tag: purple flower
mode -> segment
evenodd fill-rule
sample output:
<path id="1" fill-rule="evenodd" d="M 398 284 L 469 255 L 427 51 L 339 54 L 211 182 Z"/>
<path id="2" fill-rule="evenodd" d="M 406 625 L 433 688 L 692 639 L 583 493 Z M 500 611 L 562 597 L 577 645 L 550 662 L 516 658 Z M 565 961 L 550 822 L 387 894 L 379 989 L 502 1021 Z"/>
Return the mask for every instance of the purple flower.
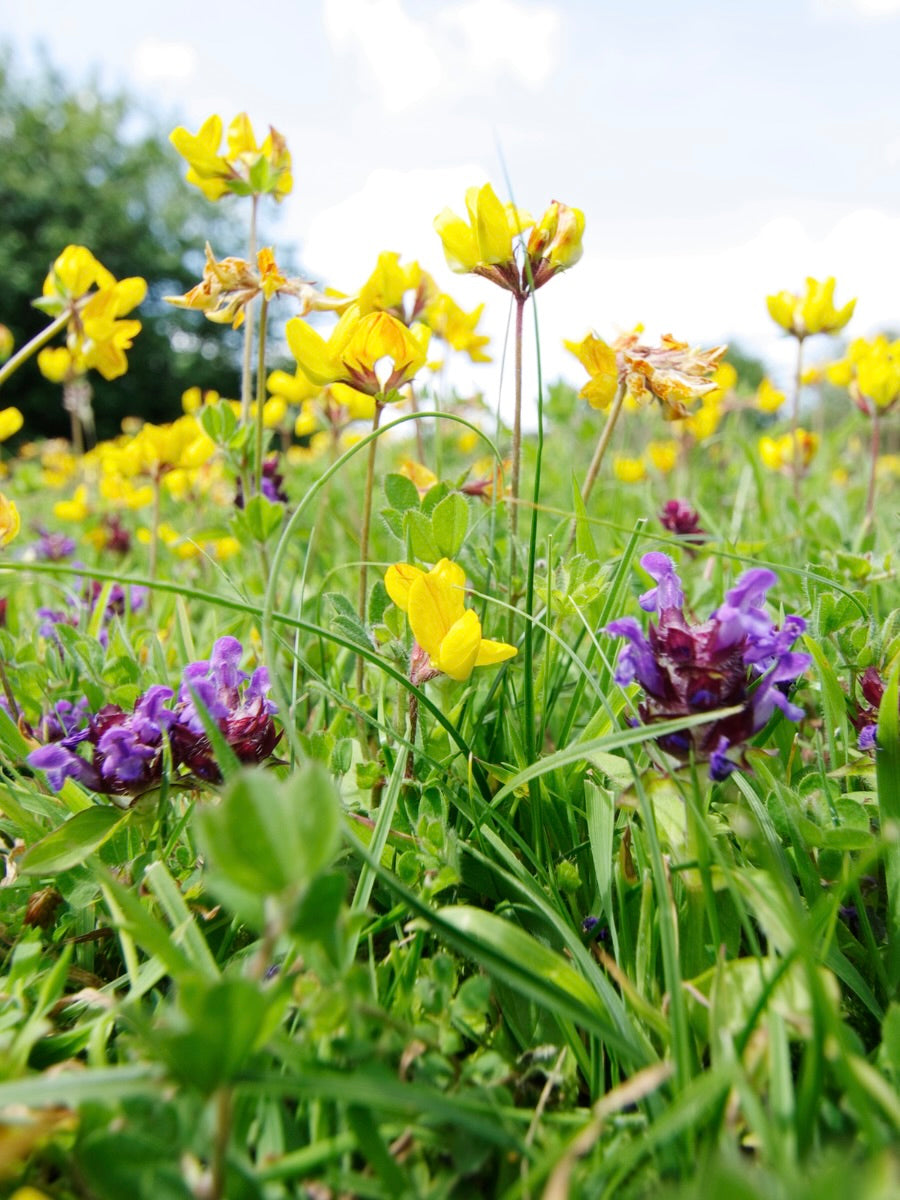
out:
<path id="1" fill-rule="evenodd" d="M 617 660 L 615 679 L 622 685 L 637 680 L 645 692 L 638 709 L 643 722 L 649 724 L 722 708 L 739 707 L 738 713 L 658 740 L 663 750 L 684 761 L 692 755 L 710 762 L 711 777 L 722 780 L 737 766 L 726 753 L 741 746 L 765 725 L 777 707 L 791 720 L 800 720 L 804 711 L 790 702 L 786 692 L 812 662 L 809 655 L 792 651 L 793 643 L 806 627 L 802 617 L 789 615 L 780 629 L 763 609 L 767 590 L 777 579 L 769 569 L 755 568 L 745 572 L 728 592 L 724 601 L 704 623 L 689 624 L 684 615 L 682 585 L 671 559 L 657 551 L 644 556 L 640 564 L 658 583 L 640 599 L 641 607 L 659 614 L 657 622 L 650 621 L 646 635 L 637 620 L 627 616 L 607 624 L 605 632 L 628 639 Z"/>
<path id="2" fill-rule="evenodd" d="M 287 504 L 288 497 L 283 486 L 283 474 L 278 471 L 279 463 L 278 455 L 275 454 L 264 461 L 263 466 L 261 484 L 261 494 L 273 503 Z M 242 482 L 239 476 L 237 483 L 234 505 L 239 509 L 245 508 L 245 501 Z"/>
<path id="3" fill-rule="evenodd" d="M 666 530 L 679 536 L 690 542 L 697 543 L 702 542 L 705 538 L 705 532 L 699 525 L 699 515 L 688 502 L 680 499 L 672 499 L 666 502 L 659 516 L 660 522 Z"/>
<path id="4" fill-rule="evenodd" d="M 66 534 L 58 532 L 50 532 L 43 528 L 38 526 L 39 538 L 30 548 L 30 553 L 36 561 L 60 561 L 73 555 L 76 549 L 76 542 Z"/>
<path id="5" fill-rule="evenodd" d="M 858 748 L 862 751 L 867 751 L 875 749 L 877 742 L 877 723 L 871 723 L 864 726 L 860 731 L 858 737 Z"/>

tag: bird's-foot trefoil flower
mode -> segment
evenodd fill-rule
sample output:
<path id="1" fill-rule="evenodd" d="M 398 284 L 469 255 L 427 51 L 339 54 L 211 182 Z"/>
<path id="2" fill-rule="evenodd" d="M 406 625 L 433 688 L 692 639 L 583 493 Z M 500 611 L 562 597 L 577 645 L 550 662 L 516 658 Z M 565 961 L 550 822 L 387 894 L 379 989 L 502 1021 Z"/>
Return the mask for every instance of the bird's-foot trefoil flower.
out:
<path id="1" fill-rule="evenodd" d="M 625 638 L 627 645 L 620 651 L 614 677 L 621 686 L 637 681 L 643 690 L 638 713 L 646 725 L 722 708 L 740 707 L 735 714 L 659 739 L 660 748 L 684 763 L 692 757 L 710 763 L 711 777 L 722 779 L 736 765 L 730 757 L 765 725 L 776 709 L 795 722 L 803 716 L 803 710 L 790 702 L 786 693 L 812 662 L 809 655 L 792 651 L 793 643 L 806 627 L 803 618 L 789 614 L 778 628 L 764 609 L 767 590 L 777 581 L 774 573 L 764 567 L 747 570 L 727 593 L 724 602 L 702 623 L 689 623 L 683 612 L 683 588 L 672 560 L 661 552 L 650 552 L 640 562 L 656 584 L 639 599 L 643 610 L 659 614 L 655 623 L 651 619 L 646 633 L 634 617 L 622 617 L 608 624 L 604 632 Z"/>
<path id="2" fill-rule="evenodd" d="M 240 113 L 232 121 L 227 130 L 226 147 L 222 147 L 223 121 L 218 115 L 209 116 L 195 136 L 183 127 L 176 128 L 169 137 L 178 152 L 188 163 L 187 181 L 198 187 L 209 200 L 216 201 L 226 194 L 249 196 L 269 194 L 279 203 L 292 189 L 291 158 L 284 137 L 270 125 L 268 136 L 258 145 L 247 113 Z"/>
<path id="3" fill-rule="evenodd" d="M 850 320 L 855 309 L 856 299 L 851 300 L 838 309 L 834 303 L 835 278 L 831 276 L 822 282 L 808 276 L 806 280 L 806 289 L 803 295 L 784 290 L 768 296 L 766 300 L 768 311 L 773 320 L 784 330 L 800 340 L 819 333 L 833 334 L 841 330 Z"/>
<path id="4" fill-rule="evenodd" d="M 458 564 L 442 558 L 428 573 L 410 564 L 400 563 L 389 568 L 385 576 L 385 586 L 392 601 L 407 614 L 415 641 L 411 659 L 410 679 L 417 685 L 442 673 L 457 681 L 467 681 L 475 667 L 498 664 L 516 655 L 517 647 L 483 638 L 481 623 L 475 611 L 465 608 L 465 573 Z"/>

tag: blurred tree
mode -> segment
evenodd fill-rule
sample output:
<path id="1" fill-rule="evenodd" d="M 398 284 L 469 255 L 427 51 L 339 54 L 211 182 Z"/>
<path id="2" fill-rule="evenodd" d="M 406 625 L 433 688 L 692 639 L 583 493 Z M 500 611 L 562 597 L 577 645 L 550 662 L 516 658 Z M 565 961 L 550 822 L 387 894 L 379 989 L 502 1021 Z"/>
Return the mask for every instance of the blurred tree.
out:
<path id="1" fill-rule="evenodd" d="M 31 307 L 51 263 L 68 243 L 84 244 L 118 278 L 140 274 L 148 280 L 148 297 L 135 314 L 144 325 L 128 355 L 129 372 L 111 383 L 90 372 L 98 436 L 118 433 L 122 416 L 135 414 L 157 422 L 179 415 L 182 390 L 193 385 L 238 395 L 240 334 L 169 306 L 162 297 L 183 292 L 201 278 L 204 242 L 210 240 L 218 256 L 246 253 L 246 233 L 240 222 L 240 205 L 211 204 L 183 180 L 183 164 L 167 141 L 169 129 L 126 94 L 102 97 L 94 83 L 73 89 L 46 63 L 37 79 L 22 80 L 13 73 L 8 52 L 0 55 L 0 280 L 0 319 L 13 331 L 17 349 L 45 326 L 47 318 Z M 26 417 L 25 435 L 68 435 L 69 421 L 61 406 L 61 388 L 44 380 L 32 360 L 3 386 L 2 405 L 17 405 Z"/>

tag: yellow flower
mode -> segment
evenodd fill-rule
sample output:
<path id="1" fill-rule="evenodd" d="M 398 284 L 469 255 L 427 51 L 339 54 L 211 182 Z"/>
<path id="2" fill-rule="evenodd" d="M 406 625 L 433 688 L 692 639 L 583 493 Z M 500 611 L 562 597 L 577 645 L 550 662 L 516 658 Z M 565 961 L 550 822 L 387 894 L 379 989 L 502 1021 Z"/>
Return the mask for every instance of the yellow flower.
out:
<path id="1" fill-rule="evenodd" d="M 625 483 L 635 483 L 640 482 L 646 478 L 646 467 L 643 458 L 632 458 L 617 454 L 613 458 L 613 470 L 616 478 Z"/>
<path id="2" fill-rule="evenodd" d="M 764 465 L 770 470 L 791 471 L 796 458 L 802 468 L 808 467 L 817 450 L 819 440 L 817 435 L 799 427 L 796 431 L 796 442 L 790 431 L 777 439 L 766 436 L 760 438 L 758 445 L 760 457 Z"/>
<path id="3" fill-rule="evenodd" d="M 900 339 L 890 342 L 885 335 L 879 335 L 871 340 L 860 338 L 851 342 L 846 359 L 829 368 L 828 375 L 832 382 L 838 382 L 849 386 L 851 396 L 855 404 L 867 415 L 872 415 L 874 409 L 885 412 L 895 404 L 900 396 Z"/>
<path id="4" fill-rule="evenodd" d="M 619 368 L 615 350 L 601 339 L 589 333 L 580 343 L 564 341 L 565 347 L 576 356 L 588 372 L 590 377 L 579 393 L 580 398 L 587 400 L 591 407 L 601 411 L 608 408 L 616 394 L 619 383 Z"/>
<path id="5" fill-rule="evenodd" d="M 466 196 L 468 222 L 446 208 L 434 219 L 434 227 L 441 239 L 447 263 L 454 272 L 485 274 L 494 279 L 488 268 L 513 264 L 513 239 L 534 223 L 530 215 L 510 204 L 503 205 L 489 183 L 467 189 Z"/>
<path id="6" fill-rule="evenodd" d="M 711 395 L 702 397 L 700 406 L 681 420 L 675 423 L 676 427 L 682 429 L 698 442 L 707 440 L 716 432 L 722 416 L 722 407 Z"/>
<path id="7" fill-rule="evenodd" d="M 421 318 L 427 306 L 432 303 L 438 293 L 437 285 L 429 274 L 422 270 L 418 262 L 401 265 L 397 252 L 385 251 L 380 254 L 373 273 L 360 290 L 356 300 L 361 316 L 376 311 L 387 311 L 408 326 Z"/>
<path id="8" fill-rule="evenodd" d="M 438 482 L 437 475 L 423 464 L 409 458 L 404 458 L 399 467 L 399 473 L 411 481 L 415 486 L 422 497 Z"/>
<path id="9" fill-rule="evenodd" d="M 293 375 L 279 369 L 272 371 L 269 375 L 266 382 L 267 389 L 273 398 L 281 398 L 286 404 L 301 405 L 319 395 L 322 390 L 321 385 L 312 383 L 303 371 L 298 366 Z"/>
<path id="10" fill-rule="evenodd" d="M 0 411 L 0 442 L 4 441 L 16 434 L 22 428 L 23 422 L 23 417 L 20 411 L 14 407 L 9 407 Z"/>
<path id="11" fill-rule="evenodd" d="M 357 305 L 353 305 L 344 312 L 327 341 L 305 321 L 296 317 L 287 322 L 286 333 L 289 346 L 300 367 L 310 380 L 321 387 L 341 382 L 384 402 L 398 397 L 390 395 L 411 380 L 426 361 L 428 332 L 423 326 L 408 328 L 389 313 L 378 311 L 361 317 Z"/>
<path id="12" fill-rule="evenodd" d="M 785 402 L 785 394 L 781 391 L 777 390 L 768 378 L 764 378 L 761 382 L 757 391 L 755 399 L 756 406 L 762 411 L 768 413 L 775 413 Z"/>
<path id="13" fill-rule="evenodd" d="M 196 413 L 204 406 L 215 406 L 221 398 L 220 394 L 215 389 L 203 389 L 195 385 L 185 390 L 182 394 L 182 409 L 185 414 L 192 415 Z"/>
<path id="14" fill-rule="evenodd" d="M 483 304 L 478 306 L 470 313 L 464 312 L 456 302 L 446 293 L 440 293 L 428 307 L 423 315 L 423 320 L 432 330 L 435 336 L 447 342 L 450 347 L 467 354 L 472 362 L 491 362 L 491 357 L 483 351 L 490 341 L 489 336 L 476 333 L 476 328 L 484 308 Z"/>
<path id="15" fill-rule="evenodd" d="M 464 605 L 465 575 L 462 568 L 443 558 L 427 573 L 412 565 L 400 563 L 389 568 L 385 577 L 385 586 L 392 601 L 407 614 L 420 653 L 413 652 L 411 676 L 414 682 L 421 683 L 441 672 L 458 681 L 467 680 L 476 666 L 495 665 L 516 655 L 517 648 L 508 644 L 482 639 L 481 624 L 474 610 L 467 610 Z"/>
<path id="16" fill-rule="evenodd" d="M 16 537 L 20 529 L 20 519 L 17 506 L 2 493 L 0 493 L 0 546 L 5 546 Z"/>
<path id="17" fill-rule="evenodd" d="M 800 339 L 819 333 L 834 333 L 843 328 L 852 317 L 856 301 L 852 300 L 839 309 L 835 308 L 833 297 L 836 281 L 832 276 L 821 282 L 809 276 L 806 281 L 806 292 L 801 295 L 784 290 L 767 297 L 767 307 L 770 315 L 777 324 Z"/>
<path id="18" fill-rule="evenodd" d="M 654 467 L 663 474 L 667 474 L 673 470 L 677 463 L 678 453 L 678 443 L 672 440 L 667 440 L 662 442 L 652 441 L 647 445 L 647 452 Z"/>
<path id="19" fill-rule="evenodd" d="M 528 241 L 526 250 L 535 290 L 555 274 L 575 264 L 582 257 L 582 237 L 586 220 L 582 211 L 554 200 L 534 227 Z"/>
<path id="20" fill-rule="evenodd" d="M 246 113 L 240 113 L 232 120 L 227 133 L 227 153 L 221 153 L 223 123 L 218 115 L 209 116 L 195 136 L 183 127 L 176 128 L 170 136 L 170 141 L 189 164 L 186 180 L 198 187 L 209 200 L 216 201 L 226 194 L 249 195 L 271 194 L 279 203 L 292 189 L 291 160 L 284 138 L 272 127 L 261 145 L 257 145 L 252 126 Z"/>
<path id="21" fill-rule="evenodd" d="M 121 319 L 144 300 L 147 288 L 146 281 L 138 276 L 118 281 L 84 246 L 70 245 L 56 259 L 44 281 L 42 297 L 34 302 L 36 307 L 54 317 L 69 312 L 65 347 L 43 350 L 38 358 L 39 369 L 53 382 L 64 382 L 93 368 L 110 381 L 127 372 L 126 350 L 132 346 L 134 338 L 141 328 L 140 321 Z"/>
<path id="22" fill-rule="evenodd" d="M 56 502 L 53 507 L 54 515 L 59 519 L 64 521 L 81 522 L 90 514 L 90 507 L 87 500 L 87 489 L 85 485 L 79 485 L 71 499 Z"/>
<path id="23" fill-rule="evenodd" d="M 12 333 L 8 327 L 4 324 L 0 323 L 0 363 L 6 362 L 12 354 L 14 347 L 14 338 Z"/>

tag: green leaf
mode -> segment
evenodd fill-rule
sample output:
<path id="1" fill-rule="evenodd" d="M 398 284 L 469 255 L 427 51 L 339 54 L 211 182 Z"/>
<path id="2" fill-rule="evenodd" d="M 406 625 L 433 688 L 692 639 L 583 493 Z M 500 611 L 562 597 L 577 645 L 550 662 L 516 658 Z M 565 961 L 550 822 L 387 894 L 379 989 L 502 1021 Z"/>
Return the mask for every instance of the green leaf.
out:
<path id="1" fill-rule="evenodd" d="M 405 526 L 410 539 L 411 548 L 415 557 L 426 562 L 435 562 L 442 556 L 434 538 L 431 520 L 422 512 L 410 509 L 405 515 Z"/>
<path id="2" fill-rule="evenodd" d="M 388 473 L 384 480 L 384 492 L 390 507 L 402 513 L 409 509 L 419 509 L 419 497 L 418 490 L 410 479 L 400 474 Z"/>
<path id="3" fill-rule="evenodd" d="M 199 416 L 200 422 L 204 430 L 211 439 L 219 445 L 224 445 L 229 442 L 237 426 L 237 419 L 229 404 L 205 405 L 201 410 Z"/>
<path id="4" fill-rule="evenodd" d="M 885 869 L 887 888 L 887 914 L 889 957 L 889 976 L 893 987 L 900 981 L 900 716 L 897 711 L 900 700 L 900 661 L 894 667 L 880 703 L 877 726 L 876 772 L 882 835 L 886 841 L 885 858 Z"/>
<path id="5" fill-rule="evenodd" d="M 461 548 L 468 528 L 469 514 L 468 503 L 460 493 L 454 491 L 438 503 L 432 514 L 432 531 L 435 543 L 442 557 L 454 558 Z"/>
<path id="6" fill-rule="evenodd" d="M 339 804 L 330 775 L 319 764 L 307 763 L 283 781 L 276 781 L 270 772 L 257 769 L 243 771 L 227 785 L 220 805 L 197 811 L 195 819 L 199 840 L 215 869 L 234 885 L 261 896 L 285 893 L 299 894 L 332 860 L 339 838 Z"/>
<path id="7" fill-rule="evenodd" d="M 573 474 L 572 484 L 573 494 L 573 508 L 576 515 L 576 536 L 575 540 L 576 552 L 585 556 L 591 560 L 598 560 L 600 556 L 596 547 L 590 525 L 587 519 L 587 512 L 576 480 Z"/>
<path id="8" fill-rule="evenodd" d="M 253 537 L 257 542 L 264 543 L 272 536 L 281 529 L 284 519 L 284 507 L 263 495 L 255 495 L 246 502 L 244 513 L 248 529 Z"/>
<path id="9" fill-rule="evenodd" d="M 361 622 L 353 605 L 346 596 L 341 593 L 327 593 L 324 598 L 331 606 L 334 612 L 333 625 L 347 637 L 360 645 L 371 648 L 371 644 L 367 631 Z"/>
<path id="10" fill-rule="evenodd" d="M 112 806 L 97 805 L 79 812 L 30 848 L 23 857 L 19 865 L 20 872 L 31 874 L 55 874 L 69 869 L 83 862 L 85 858 L 102 846 L 129 818 L 130 814 Z"/>

